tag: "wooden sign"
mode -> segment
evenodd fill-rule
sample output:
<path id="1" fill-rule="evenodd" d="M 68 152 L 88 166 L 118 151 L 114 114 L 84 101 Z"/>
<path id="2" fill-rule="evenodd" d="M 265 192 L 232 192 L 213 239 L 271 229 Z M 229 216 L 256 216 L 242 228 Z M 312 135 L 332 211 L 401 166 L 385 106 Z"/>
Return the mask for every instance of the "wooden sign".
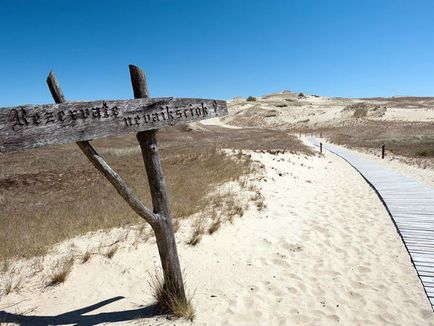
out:
<path id="1" fill-rule="evenodd" d="M 129 133 L 155 129 L 180 123 L 192 122 L 220 116 L 227 115 L 226 101 L 203 99 L 175 98 L 144 98 L 142 99 L 81 102 L 67 102 L 59 104 L 39 105 L 27 105 L 8 108 L 0 108 L 0 152 L 18 151 L 22 149 L 39 147 L 52 144 L 59 144 L 89 140 L 110 136 L 117 136 Z"/>
<path id="2" fill-rule="evenodd" d="M 164 295 L 169 299 L 185 304 L 189 304 L 186 298 L 170 213 L 167 191 L 159 154 L 155 129 L 180 123 L 192 122 L 220 116 L 227 115 L 226 101 L 207 99 L 170 98 L 150 98 L 144 72 L 138 67 L 129 65 L 135 100 L 123 100 L 80 102 L 66 102 L 54 72 L 50 72 L 47 81 L 51 94 L 57 104 L 47 105 L 27 105 L 8 108 L 0 108 L 0 152 L 8 152 L 54 144 L 75 142 L 90 161 L 115 188 L 118 193 L 138 215 L 151 225 L 155 235 L 164 277 Z M 134 195 L 125 182 L 96 151 L 88 140 L 125 134 L 135 132 L 141 149 L 149 184 L 152 199 L 153 209 L 149 209 Z"/>

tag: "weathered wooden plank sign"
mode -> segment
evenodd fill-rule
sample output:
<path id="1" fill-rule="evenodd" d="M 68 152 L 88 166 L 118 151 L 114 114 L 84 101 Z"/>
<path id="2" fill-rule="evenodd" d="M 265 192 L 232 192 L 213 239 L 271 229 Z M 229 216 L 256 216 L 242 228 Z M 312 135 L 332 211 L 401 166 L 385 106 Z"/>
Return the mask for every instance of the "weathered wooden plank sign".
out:
<path id="1" fill-rule="evenodd" d="M 226 102 L 218 100 L 182 98 L 140 98 L 142 99 L 81 102 L 67 102 L 59 104 L 37 105 L 27 105 L 8 108 L 0 108 L 0 152 L 8 152 L 54 144 L 58 144 L 89 140 L 110 136 L 117 136 L 129 133 L 161 128 L 167 126 L 172 126 L 178 123 L 192 122 L 220 116 L 227 114 Z"/>
<path id="2" fill-rule="evenodd" d="M 150 224 L 155 234 L 164 278 L 164 294 L 187 304 L 183 281 L 172 224 L 165 181 L 160 159 L 155 129 L 180 123 L 192 122 L 228 114 L 225 101 L 206 99 L 168 98 L 150 98 L 144 72 L 138 67 L 130 65 L 130 73 L 135 99 L 131 100 L 120 100 L 81 102 L 66 102 L 54 72 L 50 72 L 47 81 L 51 94 L 57 104 L 45 105 L 27 105 L 8 108 L 0 108 L 0 152 L 8 152 L 54 144 L 75 142 L 89 160 L 115 188 L 118 193 L 137 214 Z M 142 153 L 152 198 L 153 210 L 146 207 L 133 193 L 124 181 L 97 152 L 88 141 L 93 139 L 126 134 L 135 131 Z"/>

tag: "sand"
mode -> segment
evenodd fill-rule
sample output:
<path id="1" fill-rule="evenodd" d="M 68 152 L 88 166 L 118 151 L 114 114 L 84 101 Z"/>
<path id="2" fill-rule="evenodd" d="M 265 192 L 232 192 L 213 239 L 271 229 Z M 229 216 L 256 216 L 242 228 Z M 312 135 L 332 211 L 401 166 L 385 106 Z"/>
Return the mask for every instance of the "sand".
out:
<path id="1" fill-rule="evenodd" d="M 178 247 L 182 265 L 185 270 L 187 288 L 194 293 L 193 303 L 198 313 L 194 325 L 434 325 L 434 314 L 407 253 L 384 207 L 374 192 L 359 175 L 344 161 L 332 154 L 308 157 L 294 154 L 251 153 L 252 157 L 266 166 L 263 176 L 252 180 L 265 198 L 266 208 L 259 212 L 252 203 L 244 216 L 235 220 L 233 224 L 226 224 L 212 236 L 206 236 L 196 247 L 186 246 L 187 228 L 182 228 L 177 234 Z M 67 254 L 73 247 L 78 253 L 94 243 L 115 244 L 120 247 L 112 259 L 95 254 L 88 263 L 82 264 L 77 261 L 65 283 L 49 288 L 42 286 L 41 275 L 35 274 L 19 292 L 1 296 L 0 315 L 5 315 L 1 311 L 28 316 L 57 316 L 65 323 L 117 322 L 122 324 L 169 325 L 190 323 L 180 320 L 169 320 L 164 317 L 149 316 L 138 320 L 137 315 L 152 315 L 146 307 L 152 303 L 148 280 L 160 264 L 154 239 L 137 244 L 134 230 L 116 229 L 107 234 L 100 232 L 71 240 L 58 246 L 56 255 Z M 112 298 L 113 302 L 88 312 L 64 314 Z M 31 326 L 38 321 L 24 316 Z"/>
<path id="2" fill-rule="evenodd" d="M 256 101 L 248 101 L 242 98 L 235 98 L 228 102 L 229 116 L 221 118 L 227 124 L 248 127 L 259 127 L 287 129 L 313 129 L 344 126 L 351 126 L 362 122 L 354 118 L 355 109 L 350 107 L 360 104 L 368 109 L 366 118 L 376 121 L 394 122 L 398 121 L 409 122 L 434 122 L 434 98 L 416 98 L 409 100 L 401 97 L 373 99 L 337 98 L 305 94 L 303 97 L 298 97 L 299 93 L 281 92 L 258 97 Z"/>

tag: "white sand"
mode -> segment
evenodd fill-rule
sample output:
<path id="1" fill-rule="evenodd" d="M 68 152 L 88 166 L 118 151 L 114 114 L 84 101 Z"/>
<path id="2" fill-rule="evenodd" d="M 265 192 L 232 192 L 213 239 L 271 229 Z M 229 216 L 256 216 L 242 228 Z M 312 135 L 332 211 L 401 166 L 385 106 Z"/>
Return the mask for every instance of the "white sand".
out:
<path id="1" fill-rule="evenodd" d="M 396 98 L 392 101 L 384 100 L 337 98 L 309 95 L 299 99 L 298 93 L 276 93 L 260 97 L 257 97 L 257 101 L 249 101 L 239 98 L 228 101 L 230 115 L 221 119 L 226 123 L 235 125 L 275 128 L 287 129 L 292 128 L 318 128 L 344 126 L 357 124 L 362 122 L 354 118 L 354 109 L 345 109 L 357 103 L 364 103 L 370 108 L 367 113 L 367 118 L 374 120 L 385 121 L 430 122 L 434 122 L 434 98 L 404 102 Z M 377 105 L 378 109 L 372 110 Z"/>
<path id="2" fill-rule="evenodd" d="M 419 280 L 406 251 L 386 211 L 373 191 L 350 166 L 332 154 L 326 153 L 324 157 L 308 157 L 286 154 L 253 153 L 253 158 L 263 163 L 266 168 L 264 178 L 256 182 L 265 198 L 267 208 L 260 213 L 252 206 L 244 216 L 232 225 L 225 225 L 212 236 L 205 236 L 199 246 L 191 247 L 184 244 L 187 236 L 182 231 L 177 234 L 181 263 L 185 269 L 187 288 L 195 293 L 193 301 L 197 311 L 196 325 L 434 325 L 434 316 Z M 160 261 L 153 239 L 134 248 L 127 236 L 109 235 L 110 239 L 121 239 L 119 252 L 111 259 L 97 255 L 85 264 L 76 263 L 70 276 L 64 284 L 51 288 L 43 288 L 37 285 L 37 278 L 19 292 L 1 297 L 0 309 L 17 314 L 53 316 L 91 305 L 118 296 L 126 297 L 85 315 L 134 309 L 151 304 L 148 281 Z M 169 321 L 161 317 L 151 317 L 146 319 L 128 321 L 133 324 L 168 325 L 183 324 L 183 321 Z M 107 321 L 113 320 L 113 313 L 97 317 Z"/>

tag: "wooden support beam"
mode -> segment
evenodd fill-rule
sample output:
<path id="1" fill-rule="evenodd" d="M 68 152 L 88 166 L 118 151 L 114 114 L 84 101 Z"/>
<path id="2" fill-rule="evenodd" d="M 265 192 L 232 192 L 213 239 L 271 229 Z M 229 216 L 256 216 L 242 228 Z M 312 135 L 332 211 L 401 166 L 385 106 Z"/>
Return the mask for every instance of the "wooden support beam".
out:
<path id="1" fill-rule="evenodd" d="M 140 145 L 149 183 L 153 206 L 153 211 L 158 217 L 157 221 L 153 227 L 155 234 L 163 271 L 164 279 L 164 287 L 166 291 L 180 300 L 186 301 L 184 286 L 182 276 L 173 229 L 169 206 L 168 196 L 163 172 L 160 159 L 156 135 L 156 130 L 148 130 L 137 133 L 137 139 Z M 129 65 L 133 90 L 135 98 L 147 98 L 149 94 L 145 75 L 139 67 Z"/>

